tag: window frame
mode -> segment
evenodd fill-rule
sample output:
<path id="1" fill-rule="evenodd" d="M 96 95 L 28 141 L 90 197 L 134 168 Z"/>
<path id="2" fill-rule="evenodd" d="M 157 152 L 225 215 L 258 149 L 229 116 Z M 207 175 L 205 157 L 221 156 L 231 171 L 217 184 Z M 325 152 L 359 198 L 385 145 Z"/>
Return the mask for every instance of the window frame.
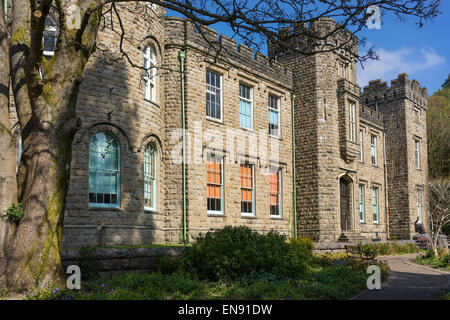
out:
<path id="1" fill-rule="evenodd" d="M 156 92 L 157 85 L 156 66 L 157 64 L 156 51 L 153 45 L 149 44 L 144 47 L 144 84 L 145 82 L 144 91 L 144 99 L 151 102 L 156 103 Z M 147 62 L 149 66 L 147 68 Z"/>
<path id="2" fill-rule="evenodd" d="M 269 132 L 269 136 L 272 137 L 280 139 L 281 137 L 281 100 L 279 96 L 273 94 L 269 94 L 268 97 L 268 118 Z M 270 112 L 272 112 L 277 113 L 278 121 L 278 126 L 277 130 L 276 130 L 278 134 L 276 135 L 270 133 L 270 124 L 271 126 L 270 117 Z M 278 109 L 275 109 L 271 107 L 271 98 L 276 100 Z"/>
<path id="3" fill-rule="evenodd" d="M 157 192 L 157 181 L 158 173 L 157 175 L 158 170 L 157 165 L 157 150 L 156 146 L 153 142 L 149 142 L 144 151 L 144 161 L 143 165 L 144 165 L 143 171 L 144 175 L 144 210 L 153 211 L 157 211 L 157 199 L 158 201 Z M 149 188 L 150 188 L 151 192 L 146 192 L 147 184 L 147 175 L 146 164 L 148 164 L 146 161 L 148 155 L 147 153 L 149 149 L 153 149 L 150 153 L 150 168 L 153 161 L 154 167 L 154 177 L 151 176 L 151 168 L 150 170 L 149 179 L 151 184 Z M 149 193 L 152 195 L 152 199 L 150 199 L 152 205 L 154 206 L 150 207 L 146 206 L 146 194 Z"/>
<path id="4" fill-rule="evenodd" d="M 365 201 L 365 185 L 361 183 L 359 185 L 359 203 L 360 219 L 360 223 L 364 223 L 366 222 Z"/>
<path id="5" fill-rule="evenodd" d="M 348 140 L 352 142 L 356 143 L 356 102 L 350 101 L 348 101 Z"/>
<path id="6" fill-rule="evenodd" d="M 99 131 L 92 135 L 89 141 L 88 154 L 89 158 L 88 169 L 88 204 L 89 208 L 120 208 L 121 199 L 120 195 L 121 195 L 121 155 L 121 147 L 120 142 L 115 135 L 109 132 L 105 131 Z M 110 135 L 114 139 L 117 144 L 117 183 L 116 187 L 117 197 L 117 203 L 112 204 L 112 203 L 107 204 L 103 203 L 91 203 L 89 197 L 90 199 L 90 185 L 91 179 L 90 175 L 91 171 L 90 163 L 91 151 L 91 142 L 93 137 L 101 133 L 105 135 Z"/>
<path id="7" fill-rule="evenodd" d="M 360 133 L 359 136 L 360 149 L 358 157 L 360 159 L 358 159 L 360 163 L 364 163 L 364 138 L 363 140 L 364 133 L 362 129 L 360 129 L 359 132 Z"/>
<path id="8" fill-rule="evenodd" d="M 256 212 L 255 203 L 255 165 L 251 163 L 240 163 L 240 168 L 243 166 L 249 166 L 251 169 L 252 176 L 251 177 L 252 181 L 252 185 L 251 188 L 244 188 L 242 185 L 242 178 L 243 180 L 242 172 L 240 175 L 240 180 L 241 200 L 241 216 L 246 217 L 254 217 Z M 243 203 L 242 196 L 242 191 L 244 190 L 251 190 L 252 201 L 251 202 L 252 208 L 252 212 L 243 212 L 242 209 L 242 201 Z"/>
<path id="9" fill-rule="evenodd" d="M 373 217 L 372 216 L 374 224 L 378 224 L 380 223 L 379 196 L 379 187 L 377 186 L 372 186 L 372 199 Z M 375 209 L 376 207 L 376 211 Z M 375 218 L 376 216 L 376 220 Z"/>
<path id="10" fill-rule="evenodd" d="M 205 114 L 207 119 L 218 122 L 223 122 L 223 77 L 222 73 L 210 69 L 206 69 L 205 76 L 205 110 Z M 208 93 L 212 94 L 217 95 L 217 88 L 220 96 L 218 101 L 220 102 L 219 111 L 220 109 L 220 118 L 214 117 L 210 115 L 209 116 L 207 110 L 207 106 L 208 100 L 206 96 Z M 210 83 L 207 82 L 208 77 L 207 74 L 209 73 L 219 77 L 219 79 L 220 87 L 214 86 Z M 216 92 L 212 92 L 208 87 L 214 88 Z M 210 113 L 211 115 L 211 102 L 210 104 Z"/>
<path id="11" fill-rule="evenodd" d="M 278 209 L 279 213 L 278 215 L 274 215 L 270 213 L 270 205 L 271 207 L 270 200 L 270 195 L 271 197 L 270 190 L 270 174 L 269 176 L 269 209 L 270 217 L 273 218 L 282 218 L 283 216 L 283 206 L 282 179 L 282 168 L 278 168 L 276 169 L 276 174 L 278 174 Z M 271 173 L 271 174 L 275 174 L 275 173 Z"/>
<path id="12" fill-rule="evenodd" d="M 253 116 L 254 110 L 254 106 L 253 87 L 244 83 L 240 82 L 239 85 L 239 127 L 248 130 L 254 130 L 254 114 Z M 241 100 L 250 104 L 250 128 L 243 125 L 241 116 L 243 115 L 247 117 L 249 116 L 242 113 L 241 112 Z M 249 98 L 248 98 L 241 96 L 241 86 L 245 87 L 249 89 Z"/>
<path id="13" fill-rule="evenodd" d="M 420 140 L 416 139 L 414 139 L 414 146 L 415 164 L 415 168 L 419 170 L 421 169 L 420 156 Z"/>
<path id="14" fill-rule="evenodd" d="M 371 162 L 373 166 L 377 166 L 378 165 L 377 152 L 377 136 L 373 134 L 371 134 L 371 142 L 370 140 L 371 148 Z M 373 141 L 375 142 L 372 142 Z"/>
<path id="15" fill-rule="evenodd" d="M 56 46 L 58 37 L 58 25 L 55 18 L 50 14 L 48 14 L 46 18 L 42 37 L 43 55 L 49 59 L 54 56 L 56 50 Z M 45 37 L 48 37 L 55 38 L 55 50 L 51 51 L 49 51 L 45 50 Z M 54 26 L 52 25 L 47 25 L 47 19 L 52 19 Z"/>
<path id="16" fill-rule="evenodd" d="M 418 219 L 418 223 L 423 223 L 423 204 L 422 191 L 419 187 L 417 190 L 417 209 Z"/>
<path id="17" fill-rule="evenodd" d="M 221 209 L 220 211 L 216 210 L 209 210 L 208 207 L 208 200 L 209 198 L 207 196 L 207 214 L 210 215 L 224 215 L 224 166 L 223 168 L 224 162 L 224 157 L 214 156 L 209 155 L 208 154 L 206 162 L 213 160 L 220 160 L 220 165 L 221 170 L 220 175 L 221 182 L 220 187 L 220 197 L 221 195 L 220 201 Z M 210 183 L 208 182 L 208 178 L 206 176 L 206 184 L 208 189 L 208 185 L 213 185 L 217 186 L 219 184 Z M 206 174 L 208 174 L 208 169 L 206 165 Z"/>

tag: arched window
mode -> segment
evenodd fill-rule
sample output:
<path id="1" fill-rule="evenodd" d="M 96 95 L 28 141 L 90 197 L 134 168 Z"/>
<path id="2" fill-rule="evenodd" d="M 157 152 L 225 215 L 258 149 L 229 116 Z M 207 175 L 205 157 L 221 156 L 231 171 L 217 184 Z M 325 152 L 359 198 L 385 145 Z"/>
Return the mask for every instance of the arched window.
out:
<path id="1" fill-rule="evenodd" d="M 156 210 L 156 198 L 157 200 L 156 193 L 156 148 L 153 143 L 149 143 L 146 148 L 144 152 L 144 209 L 152 210 Z"/>
<path id="2" fill-rule="evenodd" d="M 91 137 L 89 148 L 89 205 L 92 207 L 119 207 L 120 183 L 120 166 L 119 159 L 120 149 L 119 144 L 115 137 L 108 133 L 100 132 Z"/>
<path id="3" fill-rule="evenodd" d="M 156 58 L 155 51 L 153 46 L 146 46 L 144 53 L 144 66 L 145 70 L 144 79 L 145 83 L 144 94 L 145 99 L 150 100 L 148 101 L 156 102 Z"/>
<path id="4" fill-rule="evenodd" d="M 47 15 L 45 22 L 45 28 L 43 34 L 43 42 L 44 50 L 43 54 L 49 59 L 53 56 L 56 48 L 57 37 L 58 33 L 57 24 L 55 20 L 51 15 Z"/>

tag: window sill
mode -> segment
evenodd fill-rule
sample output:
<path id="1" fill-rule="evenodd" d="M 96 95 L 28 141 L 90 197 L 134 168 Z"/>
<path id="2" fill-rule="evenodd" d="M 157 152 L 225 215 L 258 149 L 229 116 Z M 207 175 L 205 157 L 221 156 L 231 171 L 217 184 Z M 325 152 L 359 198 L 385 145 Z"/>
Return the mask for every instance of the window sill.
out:
<path id="1" fill-rule="evenodd" d="M 248 128 L 239 126 L 239 130 L 240 129 L 244 131 L 248 131 L 247 132 L 253 133 L 255 132 L 253 128 Z"/>
<path id="2" fill-rule="evenodd" d="M 154 209 L 144 208 L 144 213 L 147 214 L 160 214 L 160 212 L 158 210 Z"/>
<path id="3" fill-rule="evenodd" d="M 283 220 L 283 217 L 281 216 L 270 215 L 270 219 L 275 220 Z"/>
<path id="4" fill-rule="evenodd" d="M 219 212 L 208 211 L 207 214 L 208 217 L 225 217 L 225 215 L 223 213 Z"/>
<path id="5" fill-rule="evenodd" d="M 159 108 L 160 108 L 160 105 L 157 103 L 144 97 L 144 101 L 153 105 Z"/>
<path id="6" fill-rule="evenodd" d="M 206 115 L 206 120 L 208 120 L 216 123 L 221 124 L 223 125 L 224 123 L 222 119 L 218 119 L 207 116 Z"/>
<path id="7" fill-rule="evenodd" d="M 241 218 L 244 219 L 256 219 L 258 218 L 254 215 L 246 214 L 242 214 L 241 212 Z"/>
<path id="8" fill-rule="evenodd" d="M 88 210 L 91 211 L 122 211 L 120 207 L 89 207 Z"/>
<path id="9" fill-rule="evenodd" d="M 276 140 L 280 140 L 281 142 L 282 138 L 281 136 L 277 136 L 269 135 L 269 138 L 276 139 Z"/>

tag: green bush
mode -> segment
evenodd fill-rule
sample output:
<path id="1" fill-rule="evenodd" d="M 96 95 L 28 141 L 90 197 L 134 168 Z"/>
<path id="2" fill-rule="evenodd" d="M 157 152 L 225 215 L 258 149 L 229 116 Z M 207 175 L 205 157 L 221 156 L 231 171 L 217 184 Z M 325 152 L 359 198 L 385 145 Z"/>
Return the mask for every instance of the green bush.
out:
<path id="1" fill-rule="evenodd" d="M 80 268 L 87 280 L 88 279 L 94 279 L 98 277 L 101 269 L 101 266 L 97 255 L 96 248 L 91 246 L 84 246 L 79 250 L 80 258 Z"/>
<path id="2" fill-rule="evenodd" d="M 416 253 L 418 249 L 417 245 L 412 243 L 405 243 L 401 244 L 394 242 L 387 242 L 383 243 L 376 243 L 362 244 L 360 249 L 364 252 L 368 252 L 375 253 L 376 256 L 383 255 L 392 255 L 401 254 Z"/>
<path id="3" fill-rule="evenodd" d="M 12 203 L 5 212 L 6 217 L 8 221 L 12 222 L 17 224 L 23 217 L 25 213 L 24 212 L 22 208 L 20 203 Z"/>
<path id="4" fill-rule="evenodd" d="M 253 275 L 272 274 L 282 277 L 296 275 L 304 272 L 311 257 L 310 250 L 303 244 L 295 242 L 291 244 L 287 243 L 285 237 L 272 231 L 266 234 L 260 234 L 246 227 L 232 227 L 227 226 L 219 231 L 206 233 L 204 236 L 200 236 L 192 246 L 185 249 L 180 259 L 181 271 L 192 273 L 201 279 L 206 279 L 211 281 L 224 280 L 234 280 Z"/>

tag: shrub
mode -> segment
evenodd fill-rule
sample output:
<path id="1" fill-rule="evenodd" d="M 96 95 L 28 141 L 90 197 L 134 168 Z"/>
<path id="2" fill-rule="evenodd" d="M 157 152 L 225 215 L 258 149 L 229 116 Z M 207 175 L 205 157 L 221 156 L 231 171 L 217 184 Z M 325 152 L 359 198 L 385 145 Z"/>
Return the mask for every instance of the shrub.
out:
<path id="1" fill-rule="evenodd" d="M 247 227 L 232 227 L 228 226 L 218 231 L 206 233 L 204 236 L 200 236 L 192 246 L 185 249 L 180 259 L 180 264 L 182 271 L 193 273 L 200 278 L 213 281 L 222 280 L 234 280 L 257 274 L 273 274 L 280 277 L 287 276 L 294 276 L 305 271 L 310 255 L 310 250 L 300 243 L 288 244 L 285 237 L 272 231 L 263 235 L 251 230 Z"/>
<path id="2" fill-rule="evenodd" d="M 24 212 L 22 208 L 20 203 L 14 203 L 12 204 L 11 204 L 5 212 L 5 213 L 7 220 L 13 223 L 17 223 L 16 224 L 21 220 L 25 213 Z"/>

